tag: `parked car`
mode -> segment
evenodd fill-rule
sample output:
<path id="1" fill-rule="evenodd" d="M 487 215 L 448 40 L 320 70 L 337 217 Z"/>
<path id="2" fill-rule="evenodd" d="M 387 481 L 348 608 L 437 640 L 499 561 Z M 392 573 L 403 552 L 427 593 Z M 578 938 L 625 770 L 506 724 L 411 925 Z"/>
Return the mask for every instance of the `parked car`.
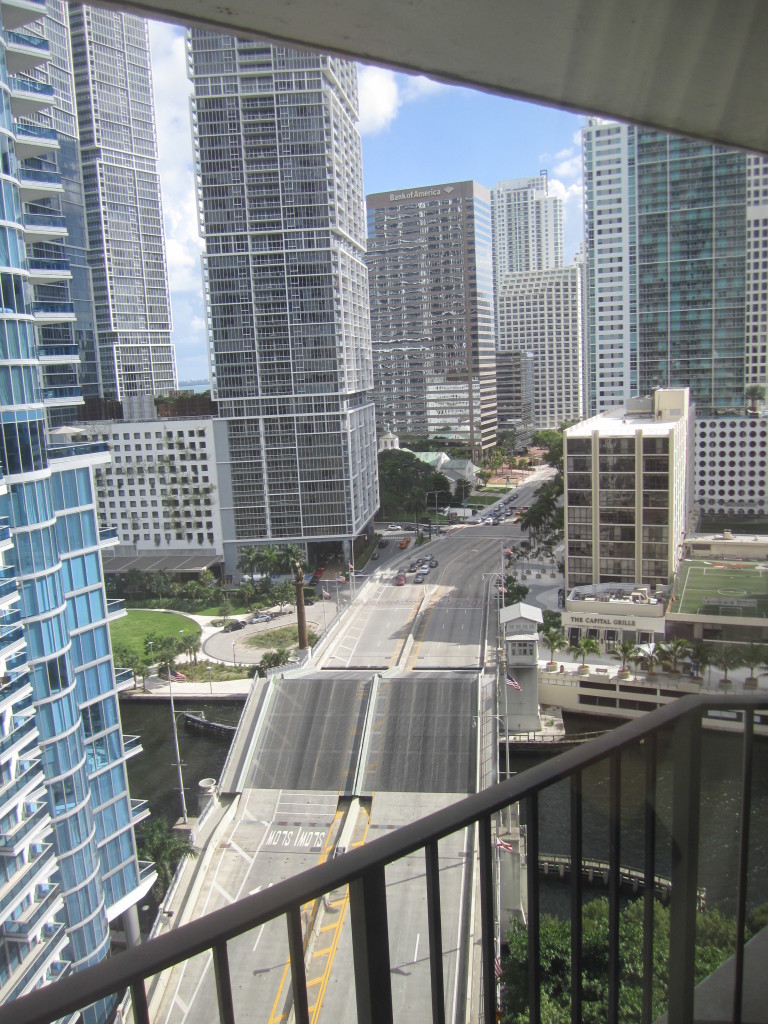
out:
<path id="1" fill-rule="evenodd" d="M 267 613 L 261 613 L 254 616 L 247 620 L 249 625 L 250 624 L 262 623 L 271 621 L 272 616 Z"/>
<path id="2" fill-rule="evenodd" d="M 414 583 L 417 584 L 422 584 L 424 581 L 424 576 L 421 574 L 417 574 L 414 578 Z"/>
<path id="3" fill-rule="evenodd" d="M 400 586 L 404 586 L 406 582 L 406 578 L 405 574 L 401 573 L 396 576 L 395 585 Z"/>
<path id="4" fill-rule="evenodd" d="M 386 538 L 382 538 L 378 543 L 378 547 L 382 549 L 387 547 L 389 542 Z"/>
<path id="5" fill-rule="evenodd" d="M 245 628 L 245 623 L 238 620 L 232 620 L 223 627 L 222 633 L 230 633 Z"/>
<path id="6" fill-rule="evenodd" d="M 390 530 L 395 531 L 402 531 L 402 527 L 398 524 L 391 524 L 393 523 L 389 524 L 387 528 Z"/>

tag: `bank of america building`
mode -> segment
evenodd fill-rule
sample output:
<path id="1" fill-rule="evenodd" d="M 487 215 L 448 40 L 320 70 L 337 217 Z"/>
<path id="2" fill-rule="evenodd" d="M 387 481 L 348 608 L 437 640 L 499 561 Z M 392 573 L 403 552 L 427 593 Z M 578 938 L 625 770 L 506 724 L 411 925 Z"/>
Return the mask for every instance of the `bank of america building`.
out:
<path id="1" fill-rule="evenodd" d="M 194 84 L 193 117 L 201 227 L 205 240 L 204 270 L 213 390 L 219 412 L 216 443 L 226 571 L 235 572 L 238 546 L 256 543 L 309 543 L 344 538 L 349 542 L 369 524 L 378 505 L 375 423 L 365 247 L 361 146 L 358 130 L 356 66 L 348 62 L 194 29 L 187 36 L 189 74 Z"/>

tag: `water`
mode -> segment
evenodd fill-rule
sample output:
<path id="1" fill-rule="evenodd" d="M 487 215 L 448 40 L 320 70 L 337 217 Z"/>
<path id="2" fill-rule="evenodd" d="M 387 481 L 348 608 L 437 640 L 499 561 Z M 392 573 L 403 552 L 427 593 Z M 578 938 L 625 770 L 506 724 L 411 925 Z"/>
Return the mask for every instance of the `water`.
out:
<path id="1" fill-rule="evenodd" d="M 147 798 L 152 815 L 163 815 L 171 825 L 182 815 L 172 734 L 170 705 L 165 702 L 122 701 L 120 710 L 125 734 L 141 736 L 144 752 L 128 760 L 127 766 L 131 795 L 134 799 Z M 179 715 L 181 711 L 204 712 L 208 719 L 232 725 L 238 724 L 244 701 L 185 702 L 176 700 L 175 704 L 178 721 L 178 735 L 188 814 L 196 816 L 207 798 L 199 789 L 198 782 L 207 777 L 219 778 L 230 746 L 226 738 L 187 732 Z"/>
<path id="2" fill-rule="evenodd" d="M 707 906 L 731 915 L 735 913 L 740 818 L 741 740 L 736 736 L 704 732 L 702 742 L 702 795 L 699 854 L 699 886 L 707 890 Z M 747 902 L 748 910 L 768 901 L 768 740 L 757 739 L 754 746 L 753 779 Z M 645 770 L 643 749 L 633 748 L 622 754 L 621 773 L 622 808 L 621 861 L 624 865 L 642 869 L 644 860 L 643 806 Z M 583 857 L 608 860 L 608 814 L 609 786 L 608 769 L 606 764 L 587 770 L 583 778 Z M 569 783 L 560 783 L 540 797 L 540 851 L 568 855 L 570 840 Z M 660 747 L 657 792 L 658 817 L 656 853 L 656 872 L 669 878 L 671 853 L 670 834 L 672 795 L 672 752 L 667 744 Z M 547 883 L 542 894 L 542 910 L 560 915 L 568 914 L 568 891 L 567 886 Z M 523 771 L 542 758 L 518 756 L 511 764 L 512 770 Z M 595 894 L 606 895 L 606 890 L 596 889 Z"/>

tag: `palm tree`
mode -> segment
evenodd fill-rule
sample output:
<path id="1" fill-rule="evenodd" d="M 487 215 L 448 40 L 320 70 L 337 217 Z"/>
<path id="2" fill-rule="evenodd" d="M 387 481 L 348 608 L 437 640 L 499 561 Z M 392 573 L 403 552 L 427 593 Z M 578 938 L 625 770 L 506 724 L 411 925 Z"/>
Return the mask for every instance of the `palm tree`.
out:
<path id="1" fill-rule="evenodd" d="M 671 662 L 671 673 L 678 674 L 677 664 L 679 660 L 689 655 L 691 650 L 691 645 L 685 639 L 678 637 L 674 637 L 660 645 L 662 653 L 662 659 L 667 662 Z"/>
<path id="2" fill-rule="evenodd" d="M 627 674 L 627 661 L 635 659 L 638 649 L 634 641 L 626 639 L 619 642 L 614 643 L 609 652 L 611 656 L 621 661 L 621 666 L 620 671 Z"/>
<path id="3" fill-rule="evenodd" d="M 197 665 L 197 656 L 201 649 L 200 635 L 190 632 L 183 632 L 180 638 L 181 646 L 183 651 L 192 662 Z"/>
<path id="4" fill-rule="evenodd" d="M 730 683 L 728 676 L 729 671 L 742 665 L 743 661 L 742 653 L 735 647 L 726 645 L 718 648 L 712 660 L 714 665 L 723 671 L 723 676 L 719 683 L 725 687 L 729 687 Z"/>
<path id="5" fill-rule="evenodd" d="M 159 903 L 163 898 L 170 884 L 178 863 L 186 857 L 196 857 L 198 852 L 193 845 L 191 838 L 187 838 L 171 829 L 163 817 L 153 817 L 142 824 L 137 831 L 137 851 L 140 859 L 153 861 L 157 872 L 157 879 L 152 888 L 152 894 Z"/>
<path id="6" fill-rule="evenodd" d="M 570 645 L 569 650 L 571 653 L 582 659 L 580 668 L 582 671 L 586 670 L 586 657 L 590 654 L 600 654 L 600 650 L 599 643 L 592 637 L 587 636 L 578 638 L 576 643 Z"/>
<path id="7" fill-rule="evenodd" d="M 741 648 L 742 663 L 750 668 L 750 674 L 745 681 L 745 685 L 751 688 L 755 688 L 757 684 L 757 678 L 754 673 L 754 669 L 758 666 L 764 663 L 768 655 L 768 646 L 752 642 Z"/>
<path id="8" fill-rule="evenodd" d="M 303 551 L 298 545 L 290 544 L 284 550 L 284 557 L 287 562 L 290 572 L 293 578 L 296 594 L 296 605 L 299 649 L 304 650 L 309 646 L 308 640 L 304 596 L 304 590 L 306 562 Z"/>
<path id="9" fill-rule="evenodd" d="M 555 627 L 550 627 L 540 632 L 540 637 L 543 643 L 550 651 L 550 657 L 549 666 L 555 665 L 554 654 L 558 651 L 564 649 L 567 645 L 567 639 L 563 630 Z"/>
<path id="10" fill-rule="evenodd" d="M 653 643 L 641 646 L 642 656 L 640 660 L 648 675 L 654 675 L 654 666 L 661 662 L 663 656 L 662 649 L 662 645 L 658 643 Z"/>
<path id="11" fill-rule="evenodd" d="M 757 406 L 758 402 L 764 401 L 766 394 L 765 386 L 757 384 L 751 384 L 745 390 L 745 398 L 747 401 L 747 414 L 757 414 L 758 411 Z"/>
<path id="12" fill-rule="evenodd" d="M 697 641 L 692 645 L 691 652 L 691 657 L 692 661 L 696 666 L 696 675 L 701 678 L 703 669 L 709 666 L 710 670 L 709 674 L 711 678 L 711 665 L 714 652 L 711 644 L 706 643 L 702 641 Z"/>
<path id="13" fill-rule="evenodd" d="M 258 671 L 260 676 L 266 676 L 269 670 L 280 666 L 286 664 L 290 652 L 285 648 L 279 648 L 275 650 L 265 652 L 258 666 Z"/>

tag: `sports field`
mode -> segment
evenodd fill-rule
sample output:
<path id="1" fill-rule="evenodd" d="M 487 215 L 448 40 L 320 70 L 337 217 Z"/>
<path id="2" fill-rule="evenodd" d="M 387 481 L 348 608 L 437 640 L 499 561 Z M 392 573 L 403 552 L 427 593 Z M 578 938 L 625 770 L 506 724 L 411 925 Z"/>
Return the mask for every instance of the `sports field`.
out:
<path id="1" fill-rule="evenodd" d="M 690 559 L 682 561 L 675 582 L 669 611 L 684 614 L 716 615 L 726 617 L 768 618 L 768 562 L 726 562 L 715 560 Z"/>

